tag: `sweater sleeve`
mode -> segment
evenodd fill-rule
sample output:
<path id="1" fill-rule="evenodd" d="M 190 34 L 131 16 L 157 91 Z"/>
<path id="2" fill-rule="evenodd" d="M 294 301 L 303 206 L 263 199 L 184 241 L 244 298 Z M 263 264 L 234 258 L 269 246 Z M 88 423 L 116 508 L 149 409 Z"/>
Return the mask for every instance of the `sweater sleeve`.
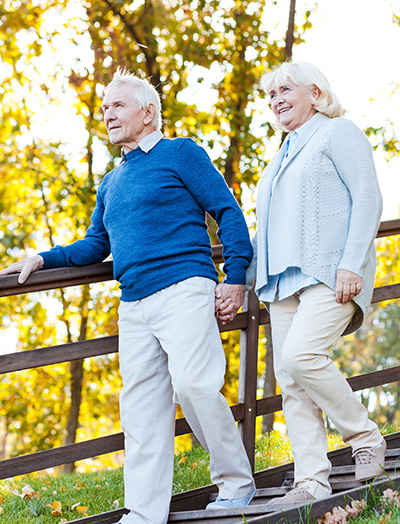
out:
<path id="1" fill-rule="evenodd" d="M 101 198 L 98 192 L 96 205 L 91 218 L 91 224 L 84 238 L 75 242 L 67 246 L 57 246 L 46 252 L 39 253 L 42 257 L 44 261 L 43 269 L 47 269 L 70 266 L 80 266 L 92 264 L 103 261 L 110 253 L 110 244 L 108 236 L 103 223 L 104 206 Z"/>
<path id="2" fill-rule="evenodd" d="M 226 274 L 225 284 L 246 284 L 246 269 L 249 265 L 253 252 L 246 223 L 242 212 L 237 202 L 228 187 L 222 175 L 216 170 L 204 149 L 196 144 L 191 140 L 184 140 L 180 148 L 179 174 L 184 184 L 199 204 L 216 222 L 218 226 L 217 234 L 223 246 L 223 255 L 225 262 L 223 269 Z"/>
<path id="3" fill-rule="evenodd" d="M 340 177 L 350 193 L 352 203 L 349 228 L 345 248 L 338 269 L 345 269 L 360 275 L 362 268 L 366 261 L 368 251 L 376 235 L 382 210 L 382 200 L 372 155 L 372 148 L 363 132 L 351 121 L 342 118 L 337 120 L 337 125 L 333 128 L 332 151 L 333 161 Z"/>

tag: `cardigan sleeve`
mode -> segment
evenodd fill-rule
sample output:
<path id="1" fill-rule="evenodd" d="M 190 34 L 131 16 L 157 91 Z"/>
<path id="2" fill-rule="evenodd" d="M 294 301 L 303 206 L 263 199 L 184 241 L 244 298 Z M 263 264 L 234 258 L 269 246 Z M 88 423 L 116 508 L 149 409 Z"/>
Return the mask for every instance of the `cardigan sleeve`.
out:
<path id="1" fill-rule="evenodd" d="M 351 199 L 351 207 L 349 227 L 345 246 L 342 258 L 337 269 L 345 269 L 360 275 L 363 267 L 367 260 L 368 252 L 375 238 L 379 224 L 382 210 L 382 199 L 372 155 L 372 148 L 363 132 L 351 121 L 342 118 L 337 120 L 333 129 L 332 144 L 332 158 L 339 175 L 349 192 Z"/>

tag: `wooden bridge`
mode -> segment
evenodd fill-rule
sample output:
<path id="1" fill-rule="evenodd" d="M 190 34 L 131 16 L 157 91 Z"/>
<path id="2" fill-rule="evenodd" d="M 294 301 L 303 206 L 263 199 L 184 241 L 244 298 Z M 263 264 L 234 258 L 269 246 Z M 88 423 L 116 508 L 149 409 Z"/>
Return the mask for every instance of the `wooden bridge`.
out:
<path id="1" fill-rule="evenodd" d="M 369 495 L 369 487 L 356 482 L 350 448 L 343 448 L 328 454 L 333 465 L 331 480 L 333 491 L 333 497 L 316 502 L 306 510 L 292 509 L 283 513 L 267 513 L 266 503 L 272 498 L 289 491 L 293 478 L 293 463 L 254 473 L 258 493 L 250 506 L 241 510 L 204 510 L 208 502 L 216 498 L 216 486 L 208 486 L 173 496 L 169 523 L 202 524 L 210 523 L 231 524 L 242 522 L 244 514 L 248 523 L 273 524 L 280 522 L 298 522 L 299 511 L 307 511 L 311 514 L 319 517 L 336 505 L 342 505 Z M 245 306 L 233 322 L 220 327 L 220 331 L 241 330 L 239 393 L 238 404 L 231 408 L 238 425 L 251 463 L 254 469 L 256 418 L 282 409 L 281 396 L 277 395 L 257 400 L 258 326 L 269 323 L 269 313 L 261 307 L 254 292 L 249 292 Z M 123 433 L 108 436 L 0 461 L 0 480 L 45 469 L 121 450 L 124 446 Z M 118 336 L 111 336 L 86 341 L 8 354 L 0 356 L 0 373 L 8 373 L 117 352 Z M 17 284 L 17 276 L 0 276 L 0 296 L 7 296 L 105 281 L 113 279 L 111 261 L 89 266 L 41 271 L 33 274 L 23 287 Z M 400 454 L 400 434 L 386 436 L 388 447 L 385 465 L 386 474 L 374 482 L 374 490 L 379 493 L 388 486 L 395 489 L 400 483 L 400 475 L 397 459 Z M 400 381 L 400 365 L 385 369 L 349 378 L 350 386 L 356 391 Z M 120 509 L 100 515 L 83 518 L 73 522 L 83 524 L 89 523 L 114 524 L 128 510 Z M 373 303 L 400 298 L 400 283 L 374 289 Z M 381 223 L 377 237 L 400 235 L 400 219 Z M 176 420 L 176 436 L 192 432 L 184 418 Z M 214 262 L 219 265 L 222 261 L 222 246 L 214 246 L 213 251 Z"/>

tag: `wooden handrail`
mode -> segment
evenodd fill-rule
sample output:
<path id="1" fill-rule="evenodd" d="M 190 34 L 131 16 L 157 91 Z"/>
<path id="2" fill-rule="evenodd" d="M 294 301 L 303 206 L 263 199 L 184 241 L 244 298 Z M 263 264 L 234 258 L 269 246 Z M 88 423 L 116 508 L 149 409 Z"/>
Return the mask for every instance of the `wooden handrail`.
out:
<path id="1" fill-rule="evenodd" d="M 231 322 L 219 327 L 221 332 L 240 329 L 246 332 L 247 351 L 243 400 L 231 408 L 234 418 L 241 424 L 246 448 L 252 461 L 254 453 L 255 417 L 281 410 L 281 395 L 256 400 L 256 384 L 249 384 L 257 379 L 257 365 L 258 327 L 270 322 L 268 310 L 260 308 L 254 292 L 249 293 L 249 309 L 241 313 Z M 120 433 L 100 438 L 0 461 L 0 479 L 28 473 L 123 449 L 123 435 Z M 111 336 L 70 344 L 66 344 L 4 355 L 0 355 L 0 374 L 18 371 L 90 357 L 118 352 L 118 336 Z M 39 291 L 113 280 L 113 266 L 111 261 L 87 266 L 55 269 L 36 272 L 31 275 L 26 283 L 22 286 L 17 283 L 18 275 L 0 276 L 0 297 L 22 294 Z M 354 391 L 377 386 L 400 380 L 400 366 L 348 378 L 349 382 Z M 377 302 L 400 298 L 400 283 L 375 288 L 372 301 Z M 400 234 L 400 219 L 381 222 L 376 238 Z M 183 435 L 191 431 L 185 419 L 176 420 L 176 435 Z M 221 245 L 212 247 L 214 264 L 223 263 L 223 250 Z"/>
<path id="2" fill-rule="evenodd" d="M 347 379 L 348 382 L 354 391 L 358 391 L 369 388 L 385 385 L 400 380 L 400 366 L 397 366 L 385 369 L 356 376 L 351 377 Z M 270 397 L 266 397 L 257 401 L 257 416 L 273 413 L 282 409 L 282 399 L 281 395 L 275 395 Z"/>
<path id="3" fill-rule="evenodd" d="M 372 303 L 376 303 L 382 301 L 395 299 L 400 297 L 400 284 L 392 284 L 394 285 L 389 285 L 375 288 L 373 294 Z"/>
<path id="4" fill-rule="evenodd" d="M 113 265 L 111 261 L 79 267 L 72 267 L 53 269 L 35 272 L 30 275 L 26 283 L 22 285 L 18 284 L 17 279 L 18 275 L 8 275 L 0 277 L 0 297 L 16 295 L 45 290 L 56 289 L 73 286 L 99 282 L 113 280 Z M 381 222 L 376 238 L 400 234 L 400 219 Z M 223 247 L 220 245 L 212 246 L 213 260 L 215 264 L 219 264 L 223 262 Z"/>
<path id="5" fill-rule="evenodd" d="M 118 352 L 118 336 L 109 336 L 85 341 L 42 348 L 20 352 L 0 355 L 0 374 L 12 372 L 77 360 L 83 358 L 93 357 Z M 375 288 L 372 300 L 373 303 L 400 298 L 400 284 L 394 284 Z M 239 313 L 235 319 L 225 325 L 219 324 L 220 332 L 224 332 L 247 328 L 248 317 L 247 313 Z M 268 311 L 265 308 L 259 309 L 259 325 L 264 325 L 269 323 L 270 319 Z"/>
<path id="6" fill-rule="evenodd" d="M 124 449 L 123 433 L 119 433 L 75 444 L 71 444 L 10 459 L 0 461 L 0 480 L 11 477 L 62 465 L 68 462 L 73 462 L 104 454 L 115 452 Z M 354 392 L 367 388 L 379 386 L 395 382 L 400 380 L 400 366 L 352 377 L 347 379 Z M 258 400 L 255 405 L 255 416 L 260 416 L 282 410 L 282 395 L 276 395 Z M 249 408 L 243 403 L 230 407 L 236 421 L 244 420 L 246 416 L 245 410 Z M 175 435 L 177 436 L 192 432 L 184 418 L 176 419 Z"/>
<path id="7" fill-rule="evenodd" d="M 31 274 L 23 285 L 17 284 L 18 275 L 6 275 L 0 277 L 0 296 L 7 296 L 16 295 L 45 290 L 55 289 L 104 281 L 113 280 L 112 262 L 103 262 L 101 263 L 78 267 L 70 267 L 44 270 L 35 272 Z"/>
<path id="8" fill-rule="evenodd" d="M 33 472 L 55 467 L 100 455 L 116 452 L 124 449 L 124 438 L 123 433 L 118 433 L 78 443 L 70 444 L 55 448 L 0 461 L 0 480 Z M 184 418 L 178 418 L 175 424 L 175 436 L 178 436 L 190 433 L 191 429 Z M 232 414 L 237 422 L 244 419 L 244 404 L 239 404 L 231 407 Z"/>
<path id="9" fill-rule="evenodd" d="M 18 274 L 0 276 L 0 297 L 24 294 L 32 292 L 54 289 L 99 282 L 113 280 L 113 264 L 111 260 L 105 262 L 77 267 L 68 267 L 38 271 L 31 274 L 26 282 L 22 285 L 17 283 Z M 215 264 L 223 263 L 224 260 L 222 255 L 223 249 L 222 245 L 212 246 L 212 256 Z"/>
<path id="10" fill-rule="evenodd" d="M 400 234 L 400 219 L 395 219 L 393 220 L 385 221 L 381 222 L 381 223 L 378 230 L 377 237 L 378 238 Z"/>

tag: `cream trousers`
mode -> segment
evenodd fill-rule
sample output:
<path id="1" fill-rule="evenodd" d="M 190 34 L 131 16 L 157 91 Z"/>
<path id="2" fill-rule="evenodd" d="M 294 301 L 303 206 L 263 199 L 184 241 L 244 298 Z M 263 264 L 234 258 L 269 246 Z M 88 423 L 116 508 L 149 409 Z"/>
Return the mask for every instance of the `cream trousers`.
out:
<path id="1" fill-rule="evenodd" d="M 251 469 L 245 450 L 229 407 L 219 390 L 223 387 L 226 362 L 214 313 L 214 281 L 201 277 L 194 277 L 175 284 L 139 301 L 131 302 L 121 302 L 119 310 L 119 355 L 123 386 L 120 397 L 121 424 L 125 435 L 125 463 L 124 470 L 125 492 L 125 505 L 131 512 L 122 518 L 122 524 L 166 524 L 168 517 L 173 475 L 174 438 L 176 403 L 180 404 L 187 420 L 197 438 L 210 454 L 210 473 L 212 482 L 218 486 L 220 496 L 224 498 L 235 498 L 247 495 L 254 487 Z"/>
<path id="2" fill-rule="evenodd" d="M 353 450 L 365 447 L 372 447 L 381 443 L 382 439 L 376 424 L 369 420 L 367 411 L 330 358 L 330 348 L 338 339 L 352 318 L 356 307 L 353 301 L 344 305 L 336 303 L 334 291 L 322 283 L 307 288 L 283 300 L 270 303 L 275 375 L 282 391 L 284 416 L 295 462 L 295 487 L 307 487 L 317 499 L 329 496 L 332 491 L 328 480 L 331 469 L 331 464 L 327 457 L 327 441 L 323 413 L 327 415 L 341 434 L 344 441 L 352 446 Z"/>

